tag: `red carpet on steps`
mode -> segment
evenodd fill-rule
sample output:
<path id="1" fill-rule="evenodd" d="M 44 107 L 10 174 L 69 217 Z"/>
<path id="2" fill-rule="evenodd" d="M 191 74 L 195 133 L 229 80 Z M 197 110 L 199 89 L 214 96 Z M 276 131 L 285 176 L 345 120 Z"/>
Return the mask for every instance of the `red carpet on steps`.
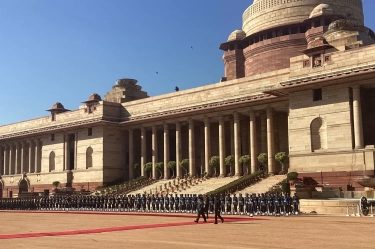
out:
<path id="1" fill-rule="evenodd" d="M 31 238 L 53 236 L 75 235 L 84 234 L 90 234 L 121 231 L 145 229 L 169 227 L 194 225 L 207 224 L 213 223 L 214 219 L 209 219 L 207 223 L 203 223 L 202 219 L 198 224 L 194 222 L 195 215 L 181 214 L 166 214 L 144 213 L 114 213 L 92 212 L 47 212 L 17 211 L 13 213 L 38 213 L 61 214 L 90 214 L 117 215 L 123 215 L 146 216 L 155 216 L 177 218 L 192 218 L 192 221 L 186 222 L 178 222 L 172 223 L 156 224 L 138 225 L 119 227 L 90 229 L 69 231 L 53 232 L 28 233 L 24 234 L 10 234 L 0 235 L 0 239 L 12 239 Z M 265 220 L 258 218 L 250 218 L 242 217 L 244 218 L 236 217 L 225 217 L 225 223 L 237 222 L 241 221 L 260 220 Z"/>

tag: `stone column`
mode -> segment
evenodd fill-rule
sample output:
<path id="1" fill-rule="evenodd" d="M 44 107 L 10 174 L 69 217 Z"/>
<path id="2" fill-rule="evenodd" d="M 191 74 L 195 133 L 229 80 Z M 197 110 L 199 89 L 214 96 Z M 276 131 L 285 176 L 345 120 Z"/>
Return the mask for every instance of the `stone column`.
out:
<path id="1" fill-rule="evenodd" d="M 16 142 L 15 145 L 15 172 L 13 173 L 18 174 L 20 174 L 21 166 L 21 156 L 20 158 L 21 152 L 21 147 L 19 142 Z"/>
<path id="2" fill-rule="evenodd" d="M 267 118 L 266 116 L 262 114 L 260 118 L 261 118 L 261 153 L 266 153 L 267 151 Z"/>
<path id="3" fill-rule="evenodd" d="M 272 174 L 276 173 L 275 172 L 275 161 L 274 142 L 274 137 L 273 118 L 273 110 L 270 108 L 268 108 L 267 111 L 267 145 L 268 165 L 268 172 Z"/>
<path id="4" fill-rule="evenodd" d="M 4 148 L 1 144 L 0 147 L 0 175 L 4 175 L 5 173 L 4 163 L 5 157 L 4 155 L 5 151 L 4 153 Z"/>
<path id="5" fill-rule="evenodd" d="M 219 116 L 219 152 L 220 170 L 220 177 L 225 177 L 226 170 L 225 159 L 225 133 L 224 135 L 225 129 L 225 124 L 223 116 Z"/>
<path id="6" fill-rule="evenodd" d="M 34 173 L 39 173 L 39 140 L 37 139 L 34 140 L 35 148 L 35 155 L 34 159 L 35 159 L 34 169 Z"/>
<path id="7" fill-rule="evenodd" d="M 13 170 L 16 164 L 15 163 L 16 156 L 14 155 L 15 151 L 14 148 L 14 144 L 10 143 L 9 146 L 9 175 L 13 175 L 14 174 L 14 170 Z"/>
<path id="8" fill-rule="evenodd" d="M 128 146 L 129 152 L 128 150 L 129 156 L 129 180 L 135 179 L 134 178 L 134 133 L 133 129 L 129 129 L 128 132 L 129 132 L 128 141 L 129 145 Z"/>
<path id="9" fill-rule="evenodd" d="M 141 161 L 140 159 L 141 176 L 145 176 L 144 166 L 146 163 L 146 131 L 145 127 L 141 127 Z"/>
<path id="10" fill-rule="evenodd" d="M 75 135 L 75 139 L 74 154 L 74 168 L 75 170 L 78 169 L 78 132 L 76 132 Z"/>
<path id="11" fill-rule="evenodd" d="M 178 122 L 176 122 L 176 175 L 177 177 L 181 177 L 181 171 L 180 164 L 182 155 L 181 146 L 181 124 Z"/>
<path id="12" fill-rule="evenodd" d="M 250 111 L 250 148 L 251 166 L 251 173 L 253 173 L 257 171 L 258 160 L 257 159 L 257 147 L 256 128 L 256 115 L 254 111 Z"/>
<path id="13" fill-rule="evenodd" d="M 170 159 L 170 153 L 169 148 L 170 150 L 169 143 L 169 126 L 166 122 L 164 125 L 164 179 L 169 179 L 170 177 L 170 171 L 167 166 L 168 163 Z"/>
<path id="14" fill-rule="evenodd" d="M 205 157 L 205 161 L 204 166 L 205 164 L 205 171 L 209 174 L 207 175 L 212 175 L 212 171 L 210 166 L 209 163 L 211 157 L 211 153 L 210 128 L 210 119 L 206 117 L 204 120 L 204 141 L 205 149 L 204 153 Z"/>
<path id="15" fill-rule="evenodd" d="M 70 142 L 69 135 L 67 134 L 64 135 L 65 139 L 65 141 L 64 145 L 65 143 L 64 162 L 65 162 L 64 166 L 65 166 L 64 170 L 70 170 Z"/>
<path id="16" fill-rule="evenodd" d="M 29 160 L 28 169 L 28 173 L 33 173 L 32 169 L 33 161 L 33 154 L 32 152 L 33 144 L 32 140 L 29 140 Z"/>
<path id="17" fill-rule="evenodd" d="M 240 154 L 240 131 L 240 120 L 239 115 L 238 113 L 234 113 L 234 150 L 235 168 L 235 176 L 241 176 L 242 174 L 241 166 L 239 162 Z"/>
<path id="18" fill-rule="evenodd" d="M 234 148 L 234 120 L 230 119 L 230 140 L 231 148 L 230 146 L 231 150 L 230 149 L 231 153 L 230 151 L 231 154 L 229 154 L 234 156 L 235 151 Z"/>
<path id="19" fill-rule="evenodd" d="M 4 163 L 4 174 L 6 175 L 10 175 L 10 149 L 9 145 L 5 145 Z"/>
<path id="20" fill-rule="evenodd" d="M 195 162 L 195 150 L 194 131 L 194 120 L 190 119 L 189 120 L 189 172 L 191 176 L 195 176 L 196 175 Z"/>
<path id="21" fill-rule="evenodd" d="M 157 149 L 158 151 L 157 144 L 157 128 L 154 124 L 152 127 L 152 175 L 153 179 L 157 179 L 157 176 L 156 163 L 158 163 L 158 158 Z"/>
<path id="22" fill-rule="evenodd" d="M 360 149 L 364 148 L 363 129 L 362 120 L 361 99 L 361 95 L 360 86 L 354 86 L 352 87 L 353 91 L 353 115 L 354 123 L 353 121 L 354 127 L 355 147 L 355 149 Z"/>
<path id="23" fill-rule="evenodd" d="M 20 174 L 22 174 L 26 171 L 25 168 L 26 168 L 25 159 L 26 144 L 23 140 L 21 143 L 20 159 L 21 160 L 20 164 L 21 162 L 20 169 Z"/>

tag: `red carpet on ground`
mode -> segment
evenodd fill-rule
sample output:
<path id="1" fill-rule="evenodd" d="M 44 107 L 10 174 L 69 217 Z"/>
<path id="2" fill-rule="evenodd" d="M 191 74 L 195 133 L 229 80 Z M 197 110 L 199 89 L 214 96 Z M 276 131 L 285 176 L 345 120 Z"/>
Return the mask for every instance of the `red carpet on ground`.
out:
<path id="1" fill-rule="evenodd" d="M 181 222 L 158 224 L 153 224 L 141 225 L 118 227 L 106 228 L 90 229 L 70 231 L 52 232 L 31 233 L 23 234 L 16 234 L 0 235 L 0 240 L 3 239 L 31 238 L 39 237 L 54 236 L 74 235 L 85 234 L 89 234 L 120 231 L 155 228 L 182 226 L 194 225 L 203 224 L 211 224 L 215 221 L 213 219 L 209 219 L 207 223 L 203 223 L 203 220 L 198 223 L 198 224 L 193 221 L 196 216 L 191 215 L 177 214 L 172 214 L 138 213 L 113 213 L 91 212 L 34 212 L 30 211 L 29 213 L 38 213 L 61 214 L 95 214 L 118 215 L 126 215 L 149 216 L 153 216 L 181 218 L 192 218 L 193 220 L 188 222 Z M 236 217 L 225 217 L 225 223 L 230 222 L 228 223 L 234 222 L 254 220 L 263 220 L 265 219 L 242 217 L 244 218 Z"/>

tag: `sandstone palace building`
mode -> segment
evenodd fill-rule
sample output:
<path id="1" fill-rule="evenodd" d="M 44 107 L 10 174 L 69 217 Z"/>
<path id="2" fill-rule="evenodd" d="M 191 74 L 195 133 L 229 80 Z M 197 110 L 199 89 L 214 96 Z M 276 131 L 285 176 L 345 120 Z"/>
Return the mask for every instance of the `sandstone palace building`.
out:
<path id="1" fill-rule="evenodd" d="M 231 33 L 227 41 L 220 45 L 223 55 L 225 75 L 218 83 L 157 96 L 149 97 L 134 79 L 119 79 L 106 95 L 83 96 L 82 103 L 77 110 L 68 110 L 60 103 L 53 104 L 48 116 L 12 124 L 0 126 L 0 192 L 5 197 L 11 192 L 39 191 L 52 188 L 52 182 L 56 181 L 78 188 L 91 188 L 120 178 L 129 179 L 142 175 L 159 178 L 161 173 L 154 166 L 159 162 L 176 161 L 177 165 L 184 159 L 189 159 L 189 174 L 194 175 L 204 172 L 213 173 L 208 160 L 213 156 L 220 156 L 219 174 L 224 177 L 230 172 L 240 177 L 245 170 L 238 160 L 242 155 L 251 155 L 250 171 L 255 171 L 259 166 L 257 158 L 260 153 L 266 153 L 268 157 L 268 172 L 278 174 L 281 170 L 281 165 L 275 161 L 275 153 L 282 152 L 289 154 L 288 171 L 296 171 L 305 176 L 310 176 L 318 182 L 333 182 L 338 179 L 346 179 L 344 184 L 355 188 L 361 187 L 349 179 L 374 175 L 375 157 L 375 33 L 364 24 L 362 0 L 254 0 L 253 4 L 246 9 L 243 15 L 242 29 Z M 225 166 L 225 158 L 229 155 L 235 156 L 235 163 L 232 168 Z M 151 161 L 153 166 L 151 172 L 145 172 L 143 165 Z M 172 171 L 164 166 L 163 177 L 171 177 Z M 185 172 L 177 166 L 176 175 L 180 176 Z"/>

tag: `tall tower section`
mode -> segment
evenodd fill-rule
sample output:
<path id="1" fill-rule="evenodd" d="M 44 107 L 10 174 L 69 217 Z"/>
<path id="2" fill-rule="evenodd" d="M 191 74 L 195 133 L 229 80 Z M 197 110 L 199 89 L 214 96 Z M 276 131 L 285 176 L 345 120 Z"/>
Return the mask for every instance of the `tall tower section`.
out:
<path id="1" fill-rule="evenodd" d="M 290 67 L 290 58 L 304 54 L 309 42 L 314 41 L 317 37 L 320 40 L 324 39 L 323 34 L 327 32 L 331 23 L 340 20 L 351 20 L 347 22 L 363 25 L 364 20 L 363 9 L 361 0 L 254 0 L 253 4 L 244 11 L 242 18 L 242 29 L 236 30 L 229 35 L 228 40 L 220 45 L 220 49 L 224 51 L 223 60 L 225 68 L 225 76 L 227 80 L 235 79 L 253 75 L 265 73 Z M 373 36 L 373 31 L 366 29 L 362 29 L 360 36 L 364 37 L 364 31 Z M 372 43 L 373 37 L 363 38 L 366 44 Z M 334 41 L 334 35 L 332 35 L 327 40 Z"/>

